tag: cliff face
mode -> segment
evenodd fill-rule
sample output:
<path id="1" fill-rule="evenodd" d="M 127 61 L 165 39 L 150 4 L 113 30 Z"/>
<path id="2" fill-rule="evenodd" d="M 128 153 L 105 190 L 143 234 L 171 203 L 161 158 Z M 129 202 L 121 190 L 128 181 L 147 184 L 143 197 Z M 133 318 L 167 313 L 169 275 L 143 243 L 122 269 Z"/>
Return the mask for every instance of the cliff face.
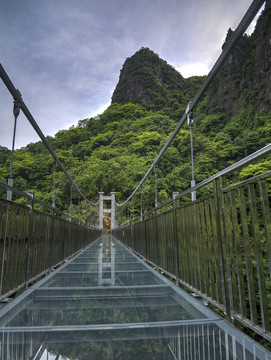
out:
<path id="1" fill-rule="evenodd" d="M 254 86 L 261 83 L 261 88 L 259 92 L 260 99 L 263 99 L 265 105 L 267 105 L 271 110 L 271 0 L 266 2 L 266 7 L 264 12 L 258 21 L 254 36 L 256 36 L 254 40 L 256 45 L 255 51 L 254 68 L 255 73 L 254 82 Z M 260 105 L 258 103 L 258 108 Z"/>
<path id="2" fill-rule="evenodd" d="M 212 113 L 213 104 L 218 104 L 226 111 L 236 114 L 243 108 L 251 107 L 257 113 L 264 109 L 269 111 L 271 107 L 271 0 L 267 0 L 265 9 L 259 18 L 254 33 L 250 36 L 244 35 L 238 42 L 211 86 L 210 91 L 209 112 Z M 186 106 L 188 101 L 192 99 L 204 79 L 203 77 L 196 77 L 184 79 L 180 73 L 148 48 L 142 48 L 126 60 L 120 73 L 119 81 L 112 97 L 112 103 L 118 103 L 123 104 L 128 102 L 144 104 L 156 110 L 174 106 L 181 108 Z M 233 31 L 229 29 L 223 48 L 232 35 Z"/>
<path id="3" fill-rule="evenodd" d="M 265 9 L 258 20 L 254 33 L 250 36 L 244 35 L 240 40 L 228 58 L 222 70 L 218 75 L 216 79 L 216 85 L 212 87 L 211 94 L 219 104 L 225 108 L 225 110 L 229 110 L 236 114 L 241 107 L 252 106 L 258 114 L 264 107 L 267 111 L 271 109 L 271 16 L 271 0 L 267 0 Z M 230 28 L 225 41 L 226 44 L 233 32 Z"/>
<path id="4" fill-rule="evenodd" d="M 181 91 L 185 82 L 182 76 L 174 68 L 169 65 L 156 54 L 148 48 L 142 48 L 131 57 L 127 58 L 120 73 L 119 81 L 112 96 L 112 103 L 118 103 L 123 104 L 129 102 L 142 104 L 151 102 L 156 97 L 161 96 L 165 96 L 167 90 L 172 91 Z"/>

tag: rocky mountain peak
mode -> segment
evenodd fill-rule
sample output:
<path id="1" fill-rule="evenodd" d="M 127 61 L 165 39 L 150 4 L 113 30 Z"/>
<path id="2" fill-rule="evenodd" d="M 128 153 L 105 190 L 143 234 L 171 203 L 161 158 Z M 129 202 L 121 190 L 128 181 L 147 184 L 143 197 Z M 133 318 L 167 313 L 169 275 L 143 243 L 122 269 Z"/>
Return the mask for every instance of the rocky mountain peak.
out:
<path id="1" fill-rule="evenodd" d="M 131 57 L 127 58 L 121 70 L 119 80 L 112 97 L 112 103 L 119 103 L 123 104 L 129 102 L 142 104 L 151 102 L 155 97 L 164 95 L 164 94 L 167 89 L 172 90 L 180 90 L 184 85 L 184 80 L 180 73 L 177 71 L 164 60 L 162 59 L 150 49 L 143 47 Z"/>

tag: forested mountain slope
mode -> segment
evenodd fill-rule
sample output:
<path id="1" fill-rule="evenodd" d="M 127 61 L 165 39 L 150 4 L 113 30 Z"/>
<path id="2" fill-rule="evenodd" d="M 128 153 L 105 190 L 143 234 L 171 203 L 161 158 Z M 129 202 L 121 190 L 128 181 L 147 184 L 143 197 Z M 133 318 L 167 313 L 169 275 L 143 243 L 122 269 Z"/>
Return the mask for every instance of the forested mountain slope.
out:
<path id="1" fill-rule="evenodd" d="M 196 76 L 186 79 L 151 50 L 147 48 L 142 48 L 126 60 L 120 74 L 120 78 L 112 97 L 112 103 L 104 113 L 96 117 L 79 121 L 77 126 L 66 130 L 60 130 L 55 136 L 47 138 L 61 161 L 84 193 L 91 199 L 96 200 L 100 190 L 107 194 L 111 191 L 117 191 L 117 201 L 124 200 L 139 182 L 165 142 L 205 78 Z M 271 138 L 271 114 L 270 67 L 271 55 L 270 28 L 271 20 L 270 1 L 260 18 L 256 30 L 250 37 L 245 35 L 214 82 L 195 112 L 194 137 L 195 163 L 195 175 L 197 183 L 270 142 Z M 24 191 L 34 190 L 37 197 L 51 204 L 53 185 L 53 161 L 45 149 L 42 143 L 38 142 L 16 151 L 14 162 L 14 186 Z M 191 175 L 190 152 L 190 134 L 187 124 L 179 133 L 159 164 L 158 175 L 159 201 L 161 202 L 172 195 L 172 191 L 180 191 L 190 186 Z M 61 172 L 57 169 L 56 184 L 56 206 L 64 210 L 68 208 L 69 196 L 69 184 Z M 0 179 L 6 183 L 9 174 L 10 158 L 10 151 L 0 147 Z M 271 161 L 266 159 L 257 165 L 252 165 L 240 173 L 241 179 L 265 170 L 270 169 Z M 143 190 L 153 199 L 154 185 L 147 181 Z M 232 34 L 229 29 L 227 39 Z"/>

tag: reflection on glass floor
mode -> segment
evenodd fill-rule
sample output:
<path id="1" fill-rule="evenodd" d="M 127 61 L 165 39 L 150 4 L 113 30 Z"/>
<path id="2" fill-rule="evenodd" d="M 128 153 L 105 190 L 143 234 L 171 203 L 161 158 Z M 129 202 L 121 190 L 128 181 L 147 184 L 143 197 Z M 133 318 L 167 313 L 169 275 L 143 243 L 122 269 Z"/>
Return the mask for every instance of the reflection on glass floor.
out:
<path id="1" fill-rule="evenodd" d="M 144 263 L 112 237 L 102 237 L 86 250 L 38 283 L 0 310 L 0 359 L 7 360 L 116 360 L 128 360 L 132 359 L 148 360 L 233 359 L 271 359 L 270 354 L 231 326 L 200 303 Z"/>

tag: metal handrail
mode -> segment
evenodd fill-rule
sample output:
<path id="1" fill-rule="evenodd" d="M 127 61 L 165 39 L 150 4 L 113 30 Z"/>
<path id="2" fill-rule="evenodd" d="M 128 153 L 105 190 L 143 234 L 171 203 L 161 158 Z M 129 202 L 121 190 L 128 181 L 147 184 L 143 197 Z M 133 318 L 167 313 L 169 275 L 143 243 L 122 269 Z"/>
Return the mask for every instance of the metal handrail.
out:
<path id="1" fill-rule="evenodd" d="M 227 175 L 236 170 L 237 170 L 264 155 L 271 151 L 271 142 L 270 144 L 260 149 L 239 161 L 220 171 L 199 183 L 195 187 L 191 187 L 177 195 L 175 195 L 174 199 L 179 199 L 190 193 L 199 189 L 211 183 L 216 179 L 222 176 Z M 173 203 L 173 198 L 167 200 L 158 206 L 149 211 L 148 213 L 152 213 L 164 207 Z M 222 190 L 224 191 L 228 191 L 234 188 L 243 183 L 244 182 L 240 182 L 240 183 L 232 185 Z M 261 174 L 260 178 L 265 178 L 271 176 L 271 171 Z M 253 182 L 254 177 L 249 180 Z M 139 219 L 139 216 L 137 219 L 133 219 L 135 220 Z M 120 226 L 125 225 L 124 223 Z"/>
<path id="2" fill-rule="evenodd" d="M 32 195 L 28 193 L 24 193 L 24 192 L 9 185 L 1 181 L 0 182 L 0 186 L 6 189 L 7 190 L 11 191 L 19 196 L 27 198 L 28 200 L 32 200 L 37 203 L 50 210 L 54 213 L 57 213 L 67 218 L 67 217 L 74 220 L 78 220 L 76 218 L 72 217 L 66 213 L 56 208 L 49 205 L 41 200 L 38 199 L 34 197 L 32 197 Z M 88 226 L 94 229 L 98 228 L 90 223 Z M 86 225 L 87 225 L 85 222 L 83 223 Z"/>
<path id="3" fill-rule="evenodd" d="M 210 183 L 214 180 L 220 177 L 228 174 L 246 165 L 256 159 L 266 154 L 271 151 L 271 143 L 253 153 L 237 162 L 222 170 L 199 183 L 197 185 L 186 190 L 176 196 L 175 199 L 177 199 L 186 195 Z"/>
<path id="4" fill-rule="evenodd" d="M 271 149 L 271 144 L 268 145 L 251 154 L 245 158 L 233 164 L 219 172 L 206 179 L 199 183 L 195 186 L 188 189 L 175 196 L 175 199 L 179 199 L 186 195 L 203 187 L 209 184 L 214 180 L 222 176 L 227 175 L 243 166 L 244 166 L 256 159 L 268 153 Z M 161 204 L 156 208 L 150 211 L 152 212 L 160 209 L 167 205 L 171 204 L 173 201 L 173 199 L 170 199 L 165 202 Z M 262 175 L 265 176 L 266 172 Z M 237 186 L 238 184 L 234 185 L 231 186 Z M 227 190 L 227 187 L 226 189 L 223 190 Z"/>

